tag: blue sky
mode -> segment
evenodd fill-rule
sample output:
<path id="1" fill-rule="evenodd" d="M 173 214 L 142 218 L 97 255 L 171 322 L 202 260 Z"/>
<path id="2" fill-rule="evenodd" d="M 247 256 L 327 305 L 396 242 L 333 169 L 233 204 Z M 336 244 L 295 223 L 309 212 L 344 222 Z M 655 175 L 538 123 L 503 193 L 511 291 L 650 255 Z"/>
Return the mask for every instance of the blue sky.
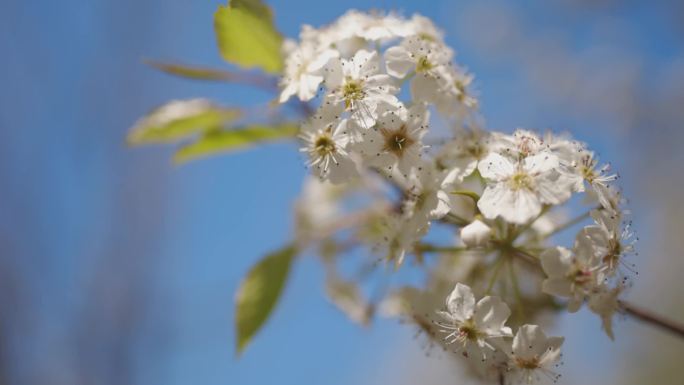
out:
<path id="1" fill-rule="evenodd" d="M 386 320 L 365 331 L 351 324 L 322 297 L 322 271 L 312 259 L 305 259 L 295 268 L 284 298 L 273 318 L 241 359 L 236 360 L 233 352 L 232 295 L 241 277 L 257 258 L 285 243 L 292 233 L 291 209 L 306 170 L 292 144 L 273 145 L 175 167 L 169 162 L 173 147 L 130 149 L 123 144 L 127 130 L 140 115 L 171 98 L 208 97 L 227 104 L 244 105 L 267 102 L 270 96 L 244 87 L 187 81 L 160 74 L 140 63 L 143 57 L 220 67 L 225 66 L 216 51 L 211 19 L 219 1 L 176 0 L 56 1 L 4 2 L 0 5 L 0 48 L 4 54 L 0 100 L 0 174 L 3 178 L 0 227 L 6 252 L 1 262 L 15 272 L 23 296 L 16 311 L 31 322 L 14 321 L 11 375 L 15 383 L 28 383 L 59 370 L 65 383 L 78 383 L 79 367 L 93 363 L 92 373 L 117 372 L 110 360 L 119 359 L 130 375 L 131 384 L 239 384 L 366 383 L 362 373 L 372 373 L 410 339 L 411 331 Z M 484 111 L 492 127 L 508 130 L 518 127 L 557 128 L 575 131 L 619 166 L 627 162 L 616 146 L 634 138 L 615 135 L 616 121 L 601 115 L 579 116 L 564 105 L 550 100 L 524 76 L 515 56 L 483 54 L 471 37 L 463 36 L 461 11 L 472 8 L 474 1 L 351 1 L 337 2 L 272 0 L 278 26 L 287 36 L 296 36 L 301 23 L 317 25 L 329 22 L 349 8 L 399 9 L 406 14 L 420 12 L 444 27 L 462 62 L 476 74 Z M 613 13 L 610 9 L 577 10 L 525 0 L 507 8 L 528 25 L 529 37 L 548 31 L 573 53 L 583 54 L 595 44 L 596 35 L 614 44 L 617 53 L 638 51 L 643 62 L 637 71 L 658 71 L 680 51 L 659 7 L 640 6 L 635 1 Z M 119 346 L 109 332 L 132 320 L 138 324 L 129 346 Z M 605 19 L 613 20 L 634 35 L 612 39 Z M 593 329 L 591 336 L 598 337 L 597 320 L 580 315 L 578 321 Z M 632 175 L 625 173 L 626 184 L 635 183 Z M 95 338 L 81 332 L 92 328 Z"/>

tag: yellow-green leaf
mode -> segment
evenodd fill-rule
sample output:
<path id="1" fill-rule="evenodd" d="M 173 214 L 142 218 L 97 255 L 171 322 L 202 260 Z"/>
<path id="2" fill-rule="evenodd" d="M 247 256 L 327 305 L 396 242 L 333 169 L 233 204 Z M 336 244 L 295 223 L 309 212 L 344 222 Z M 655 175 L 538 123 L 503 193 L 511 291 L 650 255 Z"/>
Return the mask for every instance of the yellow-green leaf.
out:
<path id="1" fill-rule="evenodd" d="M 220 81 L 235 81 L 237 77 L 235 73 L 221 70 L 184 65 L 172 63 L 166 63 L 153 60 L 144 60 L 144 63 L 163 72 L 176 76 L 199 80 Z"/>
<path id="2" fill-rule="evenodd" d="M 186 137 L 220 127 L 226 123 L 236 119 L 239 115 L 239 111 L 235 109 L 228 109 L 219 107 L 204 99 L 189 99 L 172 101 L 154 110 L 149 114 L 138 121 L 131 130 L 126 141 L 131 145 L 173 142 Z"/>
<path id="3" fill-rule="evenodd" d="M 214 27 L 218 45 L 222 57 L 229 62 L 245 68 L 259 68 L 270 73 L 280 73 L 283 67 L 283 60 L 281 48 L 283 38 L 274 26 L 270 9 L 259 0 L 232 0 L 228 6 L 219 6 L 214 16 Z"/>
<path id="4" fill-rule="evenodd" d="M 230 0 L 230 6 L 236 8 L 240 8 L 247 9 L 251 13 L 258 17 L 272 22 L 273 18 L 273 14 L 271 10 L 268 5 L 264 4 L 261 0 Z"/>
<path id="5" fill-rule="evenodd" d="M 256 334 L 266 321 L 276 305 L 285 284 L 296 250 L 294 246 L 288 246 L 267 256 L 253 266 L 241 284 L 236 296 L 235 313 L 236 341 L 236 349 L 238 353 L 242 352 L 252 338 Z"/>
<path id="6" fill-rule="evenodd" d="M 283 124 L 275 126 L 269 126 L 255 125 L 233 130 L 217 131 L 209 131 L 202 137 L 195 142 L 187 145 L 179 149 L 174 156 L 174 162 L 181 163 L 198 158 L 218 153 L 242 149 L 261 142 L 290 138 L 294 137 L 298 133 L 299 127 L 294 124 Z"/>

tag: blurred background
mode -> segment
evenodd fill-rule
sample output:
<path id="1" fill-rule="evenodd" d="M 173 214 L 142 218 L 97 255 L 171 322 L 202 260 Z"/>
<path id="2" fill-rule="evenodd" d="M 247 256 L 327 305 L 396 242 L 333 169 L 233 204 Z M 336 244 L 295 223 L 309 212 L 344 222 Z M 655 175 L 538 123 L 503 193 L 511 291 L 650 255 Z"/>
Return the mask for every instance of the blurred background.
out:
<path id="1" fill-rule="evenodd" d="M 0 1 L 0 262 L 0 384 L 270 384 L 430 384 L 459 383 L 460 375 L 448 358 L 430 355 L 412 338 L 415 330 L 381 318 L 365 330 L 351 323 L 323 297 L 321 266 L 307 258 L 297 264 L 278 310 L 241 359 L 234 356 L 233 295 L 241 277 L 258 258 L 286 242 L 292 234 L 291 210 L 305 172 L 293 144 L 278 144 L 174 167 L 170 163 L 171 147 L 128 149 L 124 143 L 128 127 L 153 107 L 173 98 L 207 97 L 229 104 L 246 105 L 267 101 L 270 96 L 247 88 L 175 79 L 142 65 L 141 59 L 150 58 L 222 67 L 212 31 L 212 15 L 220 0 L 29 0 Z M 301 23 L 326 24 L 350 8 L 378 8 L 423 13 L 444 28 L 460 62 L 475 73 L 483 111 L 491 128 L 509 131 L 516 127 L 567 130 L 596 149 L 619 170 L 639 237 L 638 278 L 627 294 L 628 300 L 684 321 L 684 251 L 682 189 L 684 185 L 684 107 L 684 5 L 681 1 L 593 0 L 524 1 L 459 0 L 449 1 L 360 1 L 272 0 L 278 26 L 287 36 L 295 36 Z M 617 321 L 615 343 L 603 335 L 595 316 L 584 312 L 561 318 L 552 332 L 567 336 L 561 383 L 679 384 L 684 341 L 624 318 Z"/>

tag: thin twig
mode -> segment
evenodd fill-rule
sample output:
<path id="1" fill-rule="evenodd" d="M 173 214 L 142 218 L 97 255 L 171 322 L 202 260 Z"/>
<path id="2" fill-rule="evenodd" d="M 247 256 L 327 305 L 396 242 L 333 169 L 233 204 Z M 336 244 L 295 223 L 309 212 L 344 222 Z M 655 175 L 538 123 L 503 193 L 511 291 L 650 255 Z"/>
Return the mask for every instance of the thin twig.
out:
<path id="1" fill-rule="evenodd" d="M 427 243 L 420 243 L 416 245 L 416 250 L 423 252 L 434 252 L 455 253 L 464 251 L 467 249 L 464 247 L 440 246 Z"/>
<path id="2" fill-rule="evenodd" d="M 618 301 L 625 313 L 644 322 L 658 327 L 674 334 L 680 337 L 684 338 L 684 325 L 680 323 L 665 318 L 659 315 L 624 301 Z"/>
<path id="3" fill-rule="evenodd" d="M 548 238 L 573 226 L 581 222 L 590 217 L 593 210 L 591 210 L 557 227 L 550 232 L 544 235 L 544 238 Z M 600 208 L 595 209 L 601 209 Z"/>

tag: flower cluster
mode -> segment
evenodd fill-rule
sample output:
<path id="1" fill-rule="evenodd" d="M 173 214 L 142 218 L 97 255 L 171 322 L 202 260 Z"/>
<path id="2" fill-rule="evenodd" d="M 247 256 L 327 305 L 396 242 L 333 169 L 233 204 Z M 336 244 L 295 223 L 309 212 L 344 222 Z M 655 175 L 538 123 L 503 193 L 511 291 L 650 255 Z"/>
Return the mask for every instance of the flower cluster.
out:
<path id="1" fill-rule="evenodd" d="M 528 383 L 540 377 L 539 373 L 556 381 L 560 376 L 551 369 L 558 364 L 560 357 L 560 347 L 565 339 L 561 337 L 547 337 L 537 325 L 521 325 L 514 337 L 510 328 L 504 326 L 511 313 L 509 308 L 499 297 L 485 296 L 476 303 L 472 291 L 468 286 L 458 283 L 447 298 L 446 306 L 448 310 L 439 312 L 447 323 L 438 323 L 448 334 L 445 339 L 447 344 L 458 342 L 464 356 L 468 357 L 473 351 L 482 356 L 482 361 L 486 362 L 488 353 L 496 358 L 487 364 L 509 372 L 515 371 Z M 497 351 L 503 354 L 496 355 Z"/>
<path id="2" fill-rule="evenodd" d="M 463 356 L 476 358 L 501 375 L 516 371 L 528 383 L 540 376 L 559 378 L 550 368 L 558 362 L 563 338 L 547 338 L 538 326 L 528 323 L 539 313 L 559 307 L 555 298 L 567 301 L 567 310 L 575 312 L 584 304 L 601 317 L 605 331 L 612 339 L 612 318 L 620 308 L 618 297 L 627 285 L 632 269 L 624 259 L 633 252 L 633 238 L 619 191 L 612 184 L 618 178 L 585 145 L 566 136 L 516 128 L 511 134 L 485 130 L 471 86 L 473 78 L 453 61 L 455 53 L 443 40 L 443 35 L 427 18 L 417 15 L 408 19 L 392 14 L 370 14 L 350 11 L 325 28 L 303 27 L 298 41 L 285 42 L 286 62 L 279 101 L 283 104 L 293 97 L 308 105 L 317 103 L 316 111 L 301 125 L 301 149 L 315 178 L 308 182 L 307 194 L 298 205 L 298 223 L 307 223 L 298 236 L 303 244 L 318 244 L 335 281 L 340 279 L 333 266 L 336 255 L 343 254 L 351 243 L 331 236 L 330 229 L 341 223 L 352 229 L 351 244 L 366 247 L 397 268 L 410 256 L 427 271 L 425 288 L 399 287 L 381 301 L 386 313 L 406 317 L 444 349 L 461 351 Z M 343 310 L 367 322 L 375 305 L 364 298 L 351 281 L 344 281 L 349 295 L 331 299 Z M 458 241 L 444 247 L 423 242 L 434 223 L 457 226 Z M 578 231 L 571 249 L 553 244 L 554 234 L 592 220 Z M 454 128 L 442 131 L 429 128 L 434 113 Z M 364 191 L 365 208 L 345 203 L 355 192 Z M 513 304 L 517 334 L 505 325 L 512 313 L 508 304 Z M 437 133 L 437 146 L 428 146 L 427 135 Z M 426 263 L 426 254 L 437 254 L 437 262 Z M 567 211 L 587 212 L 567 220 Z M 446 311 L 438 304 L 448 293 Z M 476 303 L 473 290 L 486 294 Z M 472 288 L 460 283 L 448 294 L 454 282 L 469 282 Z M 583 202 L 571 198 L 583 193 Z M 489 295 L 497 290 L 502 296 Z"/>

